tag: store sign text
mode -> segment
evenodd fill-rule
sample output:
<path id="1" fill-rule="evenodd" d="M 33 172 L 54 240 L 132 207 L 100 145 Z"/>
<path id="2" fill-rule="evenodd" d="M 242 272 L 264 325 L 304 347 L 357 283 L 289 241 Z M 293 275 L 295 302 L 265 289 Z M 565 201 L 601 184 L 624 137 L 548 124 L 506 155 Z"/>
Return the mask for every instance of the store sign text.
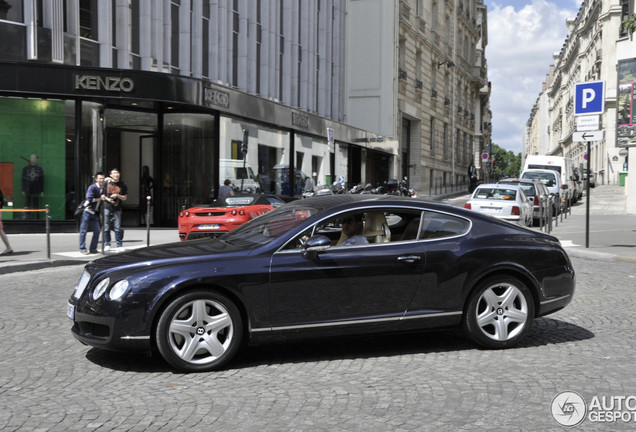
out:
<path id="1" fill-rule="evenodd" d="M 206 104 L 212 104 L 226 108 L 229 108 L 230 103 L 229 102 L 229 94 L 224 92 L 219 91 L 211 88 L 204 88 L 204 99 Z"/>
<path id="2" fill-rule="evenodd" d="M 129 78 L 109 77 L 94 76 L 82 75 L 84 76 L 75 75 L 75 89 L 77 90 L 81 89 L 88 90 L 103 90 L 115 92 L 131 92 L 134 88 L 134 84 L 133 80 Z"/>
<path id="3" fill-rule="evenodd" d="M 307 129 L 309 126 L 309 118 L 300 114 L 296 113 L 292 113 L 292 125 L 300 127 Z"/>

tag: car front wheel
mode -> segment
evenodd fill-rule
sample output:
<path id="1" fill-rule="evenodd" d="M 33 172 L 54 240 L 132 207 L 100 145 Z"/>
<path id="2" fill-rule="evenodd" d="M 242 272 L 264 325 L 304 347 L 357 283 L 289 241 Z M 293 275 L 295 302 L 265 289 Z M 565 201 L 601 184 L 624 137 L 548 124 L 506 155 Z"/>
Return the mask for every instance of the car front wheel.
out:
<path id="1" fill-rule="evenodd" d="M 470 298 L 463 322 L 463 330 L 469 338 L 478 344 L 490 349 L 498 349 L 511 347 L 517 344 L 530 330 L 534 317 L 534 303 L 529 289 L 520 281 L 515 278 L 507 276 L 500 276 L 487 279 L 475 289 Z"/>
<path id="2" fill-rule="evenodd" d="M 243 327 L 239 312 L 234 303 L 221 294 L 212 291 L 202 290 L 197 290 L 178 297 L 170 303 L 162 313 L 159 319 L 156 331 L 156 342 L 159 351 L 166 361 L 176 368 L 186 372 L 203 372 L 217 370 L 229 361 L 238 350 L 242 336 Z"/>

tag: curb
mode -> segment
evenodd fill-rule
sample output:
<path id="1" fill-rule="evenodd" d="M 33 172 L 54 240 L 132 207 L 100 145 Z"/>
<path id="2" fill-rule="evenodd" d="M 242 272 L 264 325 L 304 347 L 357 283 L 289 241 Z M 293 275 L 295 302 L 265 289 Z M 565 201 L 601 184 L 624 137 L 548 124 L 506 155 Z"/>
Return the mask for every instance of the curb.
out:
<path id="1" fill-rule="evenodd" d="M 60 267 L 74 265 L 85 265 L 88 261 L 76 260 L 48 260 L 44 261 L 38 261 L 10 264 L 6 264 L 0 267 L 0 275 L 29 271 L 38 270 L 46 268 Z"/>
<path id="2" fill-rule="evenodd" d="M 564 248 L 569 257 L 573 257 L 592 260 L 598 261 L 611 262 L 619 262 L 636 263 L 636 256 L 625 256 L 602 252 L 597 252 L 584 249 L 580 249 L 572 247 Z"/>

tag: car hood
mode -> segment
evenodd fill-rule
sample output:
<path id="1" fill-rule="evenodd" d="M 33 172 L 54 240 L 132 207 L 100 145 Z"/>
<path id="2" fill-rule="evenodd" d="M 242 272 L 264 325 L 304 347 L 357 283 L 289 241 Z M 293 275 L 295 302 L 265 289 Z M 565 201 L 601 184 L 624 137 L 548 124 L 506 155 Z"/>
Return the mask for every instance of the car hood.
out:
<path id="1" fill-rule="evenodd" d="M 249 255 L 251 248 L 241 248 L 218 239 L 202 239 L 185 242 L 179 242 L 147 247 L 132 250 L 122 253 L 111 255 L 91 262 L 86 267 L 98 271 L 119 267 L 123 269 L 127 268 L 155 266 L 204 260 L 226 258 L 235 258 Z"/>

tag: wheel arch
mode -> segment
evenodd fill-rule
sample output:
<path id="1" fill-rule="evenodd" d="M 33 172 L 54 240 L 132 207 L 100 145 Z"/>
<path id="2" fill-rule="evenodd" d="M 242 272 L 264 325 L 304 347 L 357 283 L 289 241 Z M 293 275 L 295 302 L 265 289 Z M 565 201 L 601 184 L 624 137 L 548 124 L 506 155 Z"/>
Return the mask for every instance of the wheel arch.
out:
<path id="1" fill-rule="evenodd" d="M 242 337 L 242 343 L 246 342 L 249 337 L 250 322 L 246 307 L 243 301 L 231 290 L 218 284 L 202 283 L 190 285 L 174 290 L 163 296 L 158 306 L 151 317 L 150 331 L 151 348 L 154 354 L 157 350 L 156 334 L 158 322 L 162 314 L 169 305 L 177 298 L 186 294 L 203 289 L 210 291 L 215 291 L 224 296 L 234 303 L 238 310 L 243 324 L 244 330 Z"/>
<path id="2" fill-rule="evenodd" d="M 484 280 L 497 276 L 506 276 L 513 277 L 519 280 L 528 288 L 532 296 L 534 307 L 534 317 L 536 318 L 540 307 L 539 292 L 540 289 L 539 284 L 530 274 L 515 267 L 508 267 L 504 268 L 499 268 L 483 274 L 473 280 L 467 288 L 463 306 L 463 313 L 462 315 L 465 319 L 469 303 L 473 294 L 476 289 Z"/>

